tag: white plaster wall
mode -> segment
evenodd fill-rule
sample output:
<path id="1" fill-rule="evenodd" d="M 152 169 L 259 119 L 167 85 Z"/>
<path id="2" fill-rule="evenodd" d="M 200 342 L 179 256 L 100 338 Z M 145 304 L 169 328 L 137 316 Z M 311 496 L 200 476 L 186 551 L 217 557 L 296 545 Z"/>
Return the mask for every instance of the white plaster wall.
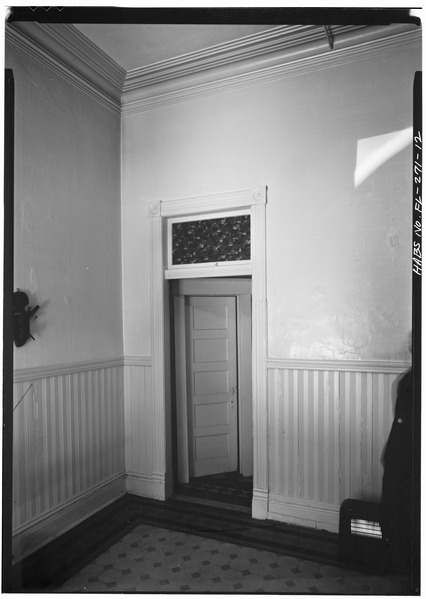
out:
<path id="1" fill-rule="evenodd" d="M 23 368 L 97 360 L 122 356 L 121 243 L 120 177 L 120 149 L 121 131 L 120 118 L 12 44 L 7 45 L 5 66 L 13 69 L 15 80 L 16 110 L 15 141 L 15 286 L 29 293 L 30 305 L 40 304 L 39 317 L 31 326 L 35 340 L 15 350 L 14 368 Z"/>
<path id="2" fill-rule="evenodd" d="M 122 149 L 124 337 L 125 355 L 149 355 L 149 249 L 147 206 L 149 201 L 206 194 L 266 184 L 268 188 L 267 225 L 267 281 L 270 357 L 283 358 L 389 360 L 409 360 L 408 341 L 411 318 L 411 208 L 410 149 L 405 150 L 380 169 L 356 190 L 353 185 L 357 140 L 409 127 L 412 120 L 412 86 L 415 69 L 420 69 L 420 51 L 400 48 L 385 55 L 220 95 L 161 108 L 124 118 Z M 392 246 L 389 238 L 397 236 L 398 244 Z"/>

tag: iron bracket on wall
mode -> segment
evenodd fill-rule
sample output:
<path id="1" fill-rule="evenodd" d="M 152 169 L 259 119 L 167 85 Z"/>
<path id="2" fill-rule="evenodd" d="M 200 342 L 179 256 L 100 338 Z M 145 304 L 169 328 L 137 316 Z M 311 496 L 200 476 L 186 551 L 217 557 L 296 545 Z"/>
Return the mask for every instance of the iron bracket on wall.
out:
<path id="1" fill-rule="evenodd" d="M 327 36 L 328 41 L 330 49 L 332 50 L 333 49 L 334 41 L 332 31 L 330 26 L 328 25 L 324 25 L 324 29 Z"/>

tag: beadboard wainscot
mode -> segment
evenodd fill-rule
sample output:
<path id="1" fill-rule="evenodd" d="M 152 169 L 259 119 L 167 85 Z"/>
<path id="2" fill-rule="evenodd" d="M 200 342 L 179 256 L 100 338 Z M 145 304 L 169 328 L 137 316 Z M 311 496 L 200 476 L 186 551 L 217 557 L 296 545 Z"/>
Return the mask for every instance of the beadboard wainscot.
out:
<path id="1" fill-rule="evenodd" d="M 270 486 L 267 518 L 338 532 L 339 510 L 343 500 L 349 498 L 378 502 L 380 498 L 383 472 L 382 457 L 393 419 L 397 384 L 399 377 L 411 367 L 407 362 L 366 361 L 298 360 L 268 359 L 268 366 Z"/>
<path id="2" fill-rule="evenodd" d="M 125 452 L 126 486 L 127 492 L 151 498 L 164 499 L 163 489 L 164 485 L 164 475 L 154 473 L 153 468 L 153 461 L 155 437 L 153 423 L 152 386 L 152 357 L 136 356 L 125 356 L 124 361 L 125 415 Z"/>
<path id="3" fill-rule="evenodd" d="M 30 368 L 14 371 L 13 480 L 13 555 L 16 562 L 125 493 L 124 450 L 124 411 L 123 358 L 79 364 Z"/>

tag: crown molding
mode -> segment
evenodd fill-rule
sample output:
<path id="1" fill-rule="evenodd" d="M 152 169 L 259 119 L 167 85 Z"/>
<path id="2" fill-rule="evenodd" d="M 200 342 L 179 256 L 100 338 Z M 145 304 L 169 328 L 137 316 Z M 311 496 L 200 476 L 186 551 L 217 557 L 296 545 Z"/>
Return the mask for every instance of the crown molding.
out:
<path id="1" fill-rule="evenodd" d="M 122 97 L 122 116 L 130 115 L 165 106 L 202 97 L 241 89 L 258 84 L 317 71 L 384 54 L 396 49 L 401 50 L 415 46 L 421 46 L 421 28 L 411 25 L 399 24 L 382 27 L 365 27 L 347 30 L 334 37 L 334 49 L 330 50 L 327 39 L 319 39 L 311 40 L 300 45 L 290 44 L 280 50 L 212 68 L 125 91 Z"/>
<path id="2" fill-rule="evenodd" d="M 121 111 L 121 96 L 126 72 L 86 37 L 77 30 L 73 25 L 57 23 L 53 25 L 45 23 L 31 22 L 15 22 L 6 25 L 5 39 L 35 57 L 42 63 L 109 109 L 119 115 Z"/>
<path id="3" fill-rule="evenodd" d="M 247 61 L 258 56 L 318 41 L 326 42 L 326 35 L 323 27 L 312 25 L 286 25 L 227 42 L 143 67 L 129 70 L 127 74 L 122 92 L 126 92 L 170 80 L 240 61 Z M 333 37 L 337 37 L 345 32 L 357 30 L 365 26 L 360 25 L 356 26 L 333 26 Z"/>
<path id="4" fill-rule="evenodd" d="M 27 52 L 116 114 L 125 116 L 205 96 L 233 91 L 255 85 L 337 66 L 383 54 L 396 49 L 401 50 L 421 44 L 421 28 L 414 25 L 400 24 L 385 26 L 332 26 L 333 46 L 331 51 L 323 26 L 313 25 L 294 25 L 282 26 L 226 43 L 127 72 L 72 25 L 60 23 L 14 22 L 6 25 L 5 39 Z"/>

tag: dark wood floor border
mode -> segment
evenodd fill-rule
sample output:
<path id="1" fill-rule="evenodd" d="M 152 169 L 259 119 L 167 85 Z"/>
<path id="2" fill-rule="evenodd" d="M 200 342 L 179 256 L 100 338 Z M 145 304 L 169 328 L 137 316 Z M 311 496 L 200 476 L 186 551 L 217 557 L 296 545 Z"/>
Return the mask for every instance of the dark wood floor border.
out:
<path id="1" fill-rule="evenodd" d="M 338 536 L 324 531 L 318 531 L 276 522 L 255 520 L 246 514 L 220 508 L 200 505 L 174 499 L 165 502 L 147 499 L 131 495 L 125 495 L 60 536 L 12 567 L 12 592 L 51 592 L 89 563 L 136 526 L 142 523 L 241 545 L 333 565 L 343 565 L 338 563 Z"/>

